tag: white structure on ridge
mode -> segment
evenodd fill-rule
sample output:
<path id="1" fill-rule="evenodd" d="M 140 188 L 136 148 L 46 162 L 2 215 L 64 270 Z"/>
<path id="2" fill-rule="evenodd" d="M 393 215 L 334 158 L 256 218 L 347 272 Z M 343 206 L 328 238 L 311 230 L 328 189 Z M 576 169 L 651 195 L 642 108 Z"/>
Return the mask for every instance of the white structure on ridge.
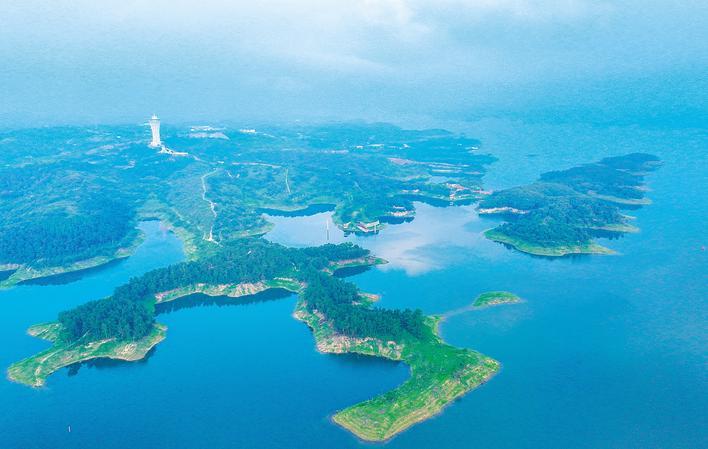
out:
<path id="1" fill-rule="evenodd" d="M 163 146 L 160 137 L 160 119 L 154 113 L 149 121 L 149 124 L 151 128 L 152 136 L 152 140 L 149 146 L 154 148 Z"/>

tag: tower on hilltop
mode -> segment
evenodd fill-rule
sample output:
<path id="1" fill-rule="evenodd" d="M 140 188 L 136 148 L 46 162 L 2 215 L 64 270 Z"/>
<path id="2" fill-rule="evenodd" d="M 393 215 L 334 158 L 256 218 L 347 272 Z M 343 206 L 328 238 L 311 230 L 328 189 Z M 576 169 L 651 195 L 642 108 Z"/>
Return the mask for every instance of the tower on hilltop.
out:
<path id="1" fill-rule="evenodd" d="M 160 137 L 160 119 L 154 113 L 149 121 L 152 134 L 152 138 L 151 142 L 149 146 L 154 148 L 162 145 Z"/>

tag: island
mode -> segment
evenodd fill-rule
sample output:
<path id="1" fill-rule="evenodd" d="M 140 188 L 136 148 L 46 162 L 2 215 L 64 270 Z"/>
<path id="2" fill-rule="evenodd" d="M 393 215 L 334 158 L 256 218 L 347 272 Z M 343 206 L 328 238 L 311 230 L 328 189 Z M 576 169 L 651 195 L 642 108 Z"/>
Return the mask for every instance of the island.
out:
<path id="1" fill-rule="evenodd" d="M 255 238 L 246 238 L 224 244 L 213 255 L 151 271 L 117 288 L 110 297 L 89 302 L 59 314 L 58 321 L 30 327 L 29 334 L 52 342 L 50 348 L 9 367 L 8 376 L 11 380 L 34 387 L 42 387 L 51 373 L 69 365 L 97 358 L 110 358 L 129 361 L 141 359 L 153 347 L 166 338 L 167 328 L 155 321 L 155 305 L 197 294 L 240 298 L 270 289 L 283 289 L 299 295 L 293 316 L 311 327 L 318 351 L 337 354 L 355 353 L 401 361 L 410 367 L 411 377 L 394 390 L 334 413 L 332 420 L 365 441 L 384 441 L 415 424 L 439 413 L 454 400 L 490 379 L 500 368 L 499 362 L 472 350 L 450 346 L 439 337 L 437 328 L 441 318 L 424 316 L 420 310 L 390 310 L 371 306 L 378 296 L 360 292 L 354 284 L 331 274 L 342 267 L 365 266 L 385 262 L 370 255 L 368 251 L 350 243 L 298 249 L 290 248 Z"/>
<path id="2" fill-rule="evenodd" d="M 521 298 L 512 293 L 504 291 L 491 291 L 480 294 L 473 303 L 473 307 L 485 307 L 506 304 L 512 304 L 522 302 Z"/>
<path id="3" fill-rule="evenodd" d="M 486 197 L 480 203 L 478 209 L 479 215 L 498 215 L 507 222 L 483 233 L 487 238 L 533 255 L 554 257 L 575 254 L 614 254 L 613 250 L 593 242 L 596 237 L 616 237 L 631 232 L 637 232 L 638 228 L 629 222 L 632 218 L 622 213 L 621 209 L 638 208 L 651 202 L 645 196 L 646 188 L 644 181 L 646 174 L 658 168 L 662 162 L 655 156 L 642 153 L 633 153 L 628 155 L 605 158 L 598 162 L 584 165 L 565 170 L 545 173 L 533 184 L 497 191 Z"/>

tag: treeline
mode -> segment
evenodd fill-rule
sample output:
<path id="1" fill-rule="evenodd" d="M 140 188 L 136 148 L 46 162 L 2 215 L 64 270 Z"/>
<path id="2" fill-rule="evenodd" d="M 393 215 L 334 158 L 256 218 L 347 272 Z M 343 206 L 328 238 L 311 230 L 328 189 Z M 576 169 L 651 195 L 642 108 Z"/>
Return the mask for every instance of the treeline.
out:
<path id="1" fill-rule="evenodd" d="M 408 334 L 418 337 L 422 337 L 426 328 L 421 310 L 390 310 L 375 308 L 360 304 L 359 291 L 353 284 L 320 272 L 312 272 L 306 277 L 307 287 L 303 294 L 308 310 L 322 313 L 333 326 L 336 331 L 342 334 L 354 337 L 373 337 L 385 340 L 398 340 L 406 338 Z"/>
<path id="2" fill-rule="evenodd" d="M 116 247 L 134 228 L 133 211 L 123 202 L 99 197 L 84 201 L 78 205 L 75 214 L 64 211 L 50 212 L 45 213 L 39 212 L 29 216 L 14 217 L 11 223 L 8 217 L 0 228 L 0 263 L 28 263 L 34 266 L 57 265 L 93 257 L 107 251 L 115 251 Z"/>
<path id="3" fill-rule="evenodd" d="M 597 199 L 589 194 L 598 193 L 626 198 L 641 198 L 644 194 L 639 188 L 642 184 L 642 177 L 634 173 L 635 170 L 651 170 L 658 166 L 658 157 L 639 153 L 604 159 L 599 163 L 584 165 L 566 170 L 543 173 L 540 182 L 495 192 L 480 203 L 480 208 L 492 208 L 511 207 L 524 212 L 520 214 L 507 214 L 507 222 L 496 229 L 506 235 L 543 246 L 553 246 L 588 243 L 596 232 L 596 228 L 624 223 L 626 219 L 616 204 Z"/>
<path id="4" fill-rule="evenodd" d="M 112 338 L 120 340 L 135 340 L 146 336 L 150 331 L 154 322 L 154 308 L 151 303 L 144 301 L 134 301 L 113 297 L 92 301 L 71 310 L 60 313 L 58 318 L 70 340 L 78 340 L 84 338 L 91 340 L 98 340 Z"/>
<path id="5" fill-rule="evenodd" d="M 152 271 L 131 280 L 126 284 L 117 288 L 112 296 L 106 299 L 90 302 L 60 315 L 59 320 L 65 329 L 70 340 L 85 338 L 92 339 L 115 338 L 131 340 L 147 335 L 153 322 L 154 308 L 154 294 L 198 283 L 217 284 L 255 282 L 285 276 L 304 278 L 307 273 L 317 273 L 332 261 L 365 257 L 369 251 L 350 243 L 337 245 L 329 244 L 323 246 L 303 249 L 288 248 L 259 239 L 244 239 L 226 245 L 214 256 L 200 260 L 180 263 Z"/>
<path id="6" fill-rule="evenodd" d="M 633 153 L 623 156 L 606 158 L 597 163 L 583 165 L 565 170 L 548 172 L 541 175 L 540 180 L 546 182 L 552 182 L 566 185 L 581 193 L 599 194 L 613 196 L 625 199 L 642 199 L 645 192 L 640 188 L 643 184 L 643 174 L 637 171 L 650 171 L 656 169 L 659 165 L 659 159 L 655 156 L 642 153 Z"/>
<path id="7" fill-rule="evenodd" d="M 537 182 L 529 185 L 516 187 L 503 190 L 496 191 L 491 195 L 487 196 L 480 204 L 480 208 L 487 208 L 510 207 L 523 211 L 527 211 L 547 207 L 561 197 L 568 197 L 577 196 L 577 193 L 569 187 L 559 184 L 551 183 Z"/>
<path id="8" fill-rule="evenodd" d="M 499 230 L 505 234 L 525 241 L 545 246 L 555 246 L 567 244 L 581 244 L 589 242 L 593 235 L 593 229 L 611 224 L 623 223 L 624 218 L 616 206 L 578 193 L 564 186 L 545 183 L 537 183 L 529 186 L 519 187 L 495 193 L 481 203 L 480 207 L 486 208 L 501 207 L 513 207 L 526 213 L 518 215 L 508 214 L 509 222 L 500 226 Z"/>

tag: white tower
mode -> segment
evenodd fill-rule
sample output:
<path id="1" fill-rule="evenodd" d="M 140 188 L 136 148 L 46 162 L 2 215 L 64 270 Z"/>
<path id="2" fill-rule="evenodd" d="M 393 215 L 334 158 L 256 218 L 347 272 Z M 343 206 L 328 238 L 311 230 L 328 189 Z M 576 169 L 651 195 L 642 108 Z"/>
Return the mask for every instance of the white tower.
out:
<path id="1" fill-rule="evenodd" d="M 151 128 L 152 136 L 152 140 L 149 146 L 154 148 L 157 147 L 161 147 L 162 145 L 160 137 L 160 120 L 154 113 L 149 121 L 149 124 Z"/>

